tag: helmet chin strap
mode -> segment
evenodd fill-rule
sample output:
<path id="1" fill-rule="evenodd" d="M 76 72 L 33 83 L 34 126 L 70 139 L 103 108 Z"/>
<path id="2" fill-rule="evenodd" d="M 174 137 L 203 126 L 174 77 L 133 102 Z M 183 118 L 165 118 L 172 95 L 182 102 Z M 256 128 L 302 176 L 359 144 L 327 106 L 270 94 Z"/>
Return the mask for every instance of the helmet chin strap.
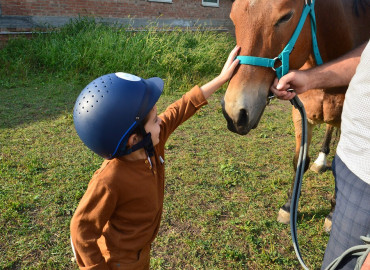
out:
<path id="1" fill-rule="evenodd" d="M 140 149 L 143 148 L 145 149 L 149 157 L 153 156 L 155 152 L 155 151 L 151 137 L 151 132 L 147 133 L 143 125 L 141 124 L 139 124 L 141 131 L 141 132 L 143 135 L 143 139 L 138 143 L 134 145 L 130 148 L 123 151 L 122 150 L 121 156 L 123 155 L 127 155 Z"/>

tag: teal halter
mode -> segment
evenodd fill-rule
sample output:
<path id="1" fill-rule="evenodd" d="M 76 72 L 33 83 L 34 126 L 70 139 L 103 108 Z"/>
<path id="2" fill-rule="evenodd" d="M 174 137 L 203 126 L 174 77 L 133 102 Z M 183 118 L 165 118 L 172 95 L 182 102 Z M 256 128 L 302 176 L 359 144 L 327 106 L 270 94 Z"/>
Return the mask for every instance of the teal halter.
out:
<path id="1" fill-rule="evenodd" d="M 237 56 L 236 58 L 240 60 L 239 64 L 248 65 L 260 66 L 264 67 L 271 68 L 275 71 L 277 76 L 279 79 L 283 76 L 288 73 L 289 69 L 289 57 L 300 34 L 307 17 L 310 13 L 313 50 L 317 65 L 321 65 L 323 63 L 318 47 L 316 35 L 316 20 L 314 10 L 314 0 L 311 0 L 310 5 L 306 2 L 299 22 L 291 38 L 286 46 L 283 50 L 278 56 L 273 59 L 253 56 Z M 277 60 L 281 61 L 281 66 L 274 68 Z"/>

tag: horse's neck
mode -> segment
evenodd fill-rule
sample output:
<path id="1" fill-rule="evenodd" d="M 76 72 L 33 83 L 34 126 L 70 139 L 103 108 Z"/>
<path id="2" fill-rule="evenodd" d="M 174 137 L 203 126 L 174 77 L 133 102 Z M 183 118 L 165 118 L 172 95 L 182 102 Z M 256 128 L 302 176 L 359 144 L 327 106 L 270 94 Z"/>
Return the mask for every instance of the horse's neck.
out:
<path id="1" fill-rule="evenodd" d="M 370 31 L 370 15 L 362 13 L 357 17 L 352 8 L 354 0 L 317 0 L 315 8 L 317 23 L 317 36 L 319 48 L 324 62 L 327 62 L 340 56 L 369 39 Z M 366 11 L 370 13 L 370 9 Z"/>

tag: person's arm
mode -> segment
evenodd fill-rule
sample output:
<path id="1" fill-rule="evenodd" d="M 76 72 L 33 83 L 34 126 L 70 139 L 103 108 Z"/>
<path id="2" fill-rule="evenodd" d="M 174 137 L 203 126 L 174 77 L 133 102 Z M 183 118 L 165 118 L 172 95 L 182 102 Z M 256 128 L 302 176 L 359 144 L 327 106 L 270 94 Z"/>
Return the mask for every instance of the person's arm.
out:
<path id="1" fill-rule="evenodd" d="M 212 80 L 204 85 L 200 87 L 201 90 L 205 98 L 207 99 L 217 90 L 232 77 L 233 74 L 235 69 L 238 65 L 240 61 L 235 57 L 237 56 L 240 49 L 240 47 L 236 46 L 231 52 L 228 57 L 220 74 Z"/>
<path id="2" fill-rule="evenodd" d="M 77 262 L 81 270 L 82 269 L 90 270 L 97 269 L 108 269 L 108 266 L 98 246 L 97 241 L 101 236 L 103 228 L 114 211 L 117 199 L 117 196 L 110 191 L 106 186 L 102 184 L 100 186 L 98 179 L 95 180 L 88 188 L 73 216 L 70 227 L 71 237 Z"/>
<path id="3" fill-rule="evenodd" d="M 196 86 L 188 92 L 180 99 L 169 106 L 163 113 L 159 115 L 162 121 L 161 126 L 160 141 L 165 142 L 173 131 L 181 124 L 192 116 L 203 106 L 207 104 L 207 99 L 226 82 L 230 79 L 233 74 L 235 69 L 239 63 L 239 60 L 235 59 L 241 47 L 236 46 L 230 53 L 220 74 L 215 78 L 201 87 Z"/>
<path id="4" fill-rule="evenodd" d="M 270 89 L 278 99 L 291 100 L 296 94 L 300 94 L 311 89 L 323 89 L 348 85 L 354 74 L 355 74 L 356 68 L 360 60 L 360 57 L 367 43 L 367 42 L 337 59 L 313 68 L 305 70 L 297 70 L 291 71 L 279 80 L 276 78 Z M 293 88 L 294 92 L 286 91 Z"/>

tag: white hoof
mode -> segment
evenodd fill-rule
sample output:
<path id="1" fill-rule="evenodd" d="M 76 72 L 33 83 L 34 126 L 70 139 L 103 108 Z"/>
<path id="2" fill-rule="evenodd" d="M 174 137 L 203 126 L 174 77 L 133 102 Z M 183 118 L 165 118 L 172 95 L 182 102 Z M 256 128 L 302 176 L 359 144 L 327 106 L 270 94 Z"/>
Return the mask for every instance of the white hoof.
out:
<path id="1" fill-rule="evenodd" d="M 330 233 L 332 226 L 332 221 L 330 219 L 326 218 L 325 217 L 324 228 L 325 232 Z"/>
<path id="2" fill-rule="evenodd" d="M 281 208 L 280 208 L 277 219 L 278 222 L 285 224 L 289 224 L 290 222 L 290 213 L 286 211 Z"/>
<path id="3" fill-rule="evenodd" d="M 310 168 L 310 170 L 315 172 L 317 173 L 321 173 L 326 171 L 327 169 L 327 165 L 326 167 L 327 161 L 327 155 L 325 153 L 321 152 L 320 152 L 318 157 L 314 162 L 313 164 Z"/>
<path id="4" fill-rule="evenodd" d="M 319 165 L 315 163 L 314 162 L 310 168 L 311 171 L 318 173 L 322 173 L 326 171 L 327 170 L 327 166 L 323 165 Z"/>

